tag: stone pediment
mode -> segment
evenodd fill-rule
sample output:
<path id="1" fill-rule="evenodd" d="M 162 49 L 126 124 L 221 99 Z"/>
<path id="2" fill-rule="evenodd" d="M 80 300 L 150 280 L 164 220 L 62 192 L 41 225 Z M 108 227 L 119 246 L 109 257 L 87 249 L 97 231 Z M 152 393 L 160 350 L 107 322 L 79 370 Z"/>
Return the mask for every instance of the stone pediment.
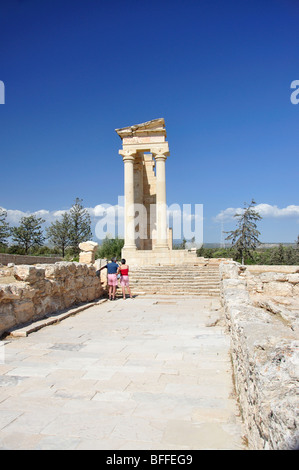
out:
<path id="1" fill-rule="evenodd" d="M 166 141 L 166 131 L 164 118 L 160 118 L 149 121 L 115 130 L 122 140 L 123 148 L 124 149 L 118 152 L 123 156 L 123 151 L 136 152 L 164 153 L 168 155 L 169 151 L 168 143 Z"/>
<path id="2" fill-rule="evenodd" d="M 115 130 L 121 139 L 125 138 L 129 138 L 141 136 L 161 136 L 166 137 L 165 123 L 164 118 L 160 118 L 138 124 L 118 129 Z"/>

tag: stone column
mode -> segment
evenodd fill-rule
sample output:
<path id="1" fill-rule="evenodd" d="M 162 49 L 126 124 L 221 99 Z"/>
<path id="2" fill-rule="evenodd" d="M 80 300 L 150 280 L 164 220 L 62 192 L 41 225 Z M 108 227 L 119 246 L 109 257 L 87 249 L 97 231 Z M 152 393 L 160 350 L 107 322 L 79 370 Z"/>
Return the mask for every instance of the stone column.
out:
<path id="1" fill-rule="evenodd" d="M 125 240 L 124 249 L 136 250 L 135 233 L 135 228 L 134 221 L 135 217 L 134 200 L 134 154 L 128 151 L 120 152 L 123 157 L 124 167 L 124 189 L 125 207 L 124 222 Z"/>
<path id="2" fill-rule="evenodd" d="M 156 167 L 156 213 L 157 235 L 155 249 L 164 251 L 169 249 L 168 243 L 167 224 L 167 215 L 166 192 L 165 163 L 167 156 L 163 153 L 155 153 Z"/>

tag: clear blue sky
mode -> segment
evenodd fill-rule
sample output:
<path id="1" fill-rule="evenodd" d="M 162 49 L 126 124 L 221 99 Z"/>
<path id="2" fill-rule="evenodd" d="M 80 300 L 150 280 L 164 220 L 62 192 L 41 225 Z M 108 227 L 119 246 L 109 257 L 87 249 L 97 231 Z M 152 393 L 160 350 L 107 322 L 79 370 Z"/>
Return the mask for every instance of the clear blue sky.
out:
<path id="1" fill-rule="evenodd" d="M 122 144 L 114 129 L 161 117 L 165 119 L 170 155 L 166 163 L 167 191 L 167 204 L 204 204 L 204 242 L 220 242 L 222 217 L 224 230 L 232 230 L 236 225 L 230 214 L 254 197 L 264 218 L 259 225 L 262 242 L 293 242 L 299 233 L 299 206 L 298 187 L 299 165 L 299 106 L 291 103 L 291 82 L 299 79 L 299 2 L 295 0 L 159 0 L 144 1 L 118 0 L 0 0 L 0 79 L 5 85 L 5 104 L 0 106 L 0 145 L 1 167 L 0 206 L 7 210 L 11 221 L 21 212 L 28 213 L 42 210 L 50 214 L 70 207 L 76 197 L 82 198 L 85 206 L 91 208 L 103 203 L 117 204 L 119 195 L 123 195 L 123 164 L 118 152 Z"/>

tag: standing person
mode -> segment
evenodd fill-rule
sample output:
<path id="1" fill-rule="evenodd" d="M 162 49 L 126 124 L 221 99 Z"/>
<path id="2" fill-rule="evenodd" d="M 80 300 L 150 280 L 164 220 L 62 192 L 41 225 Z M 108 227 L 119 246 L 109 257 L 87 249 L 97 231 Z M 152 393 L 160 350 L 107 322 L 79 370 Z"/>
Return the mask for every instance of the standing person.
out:
<path id="1" fill-rule="evenodd" d="M 120 281 L 122 288 L 123 299 L 126 299 L 125 290 L 125 288 L 127 288 L 129 295 L 131 299 L 133 298 L 131 292 L 129 284 L 129 267 L 126 263 L 126 260 L 124 259 L 121 260 L 121 265 L 118 269 L 118 272 L 121 276 Z"/>
<path id="2" fill-rule="evenodd" d="M 117 275 L 119 266 L 116 261 L 117 261 L 116 258 L 112 258 L 110 263 L 109 263 L 101 268 L 100 271 L 105 268 L 107 268 L 108 279 L 109 293 L 109 300 L 115 300 L 116 289 L 117 285 Z"/>

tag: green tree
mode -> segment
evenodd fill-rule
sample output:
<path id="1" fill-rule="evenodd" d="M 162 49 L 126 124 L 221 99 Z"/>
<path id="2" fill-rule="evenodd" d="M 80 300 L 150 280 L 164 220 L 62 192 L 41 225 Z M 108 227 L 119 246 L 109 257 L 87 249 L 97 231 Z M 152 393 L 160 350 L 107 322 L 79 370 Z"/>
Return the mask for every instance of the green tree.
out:
<path id="1" fill-rule="evenodd" d="M 65 212 L 60 220 L 55 220 L 57 221 L 51 223 L 50 227 L 46 229 L 47 237 L 54 246 L 58 248 L 61 252 L 63 257 L 65 256 L 65 250 L 71 243 L 70 235 L 71 231 L 71 219 L 69 213 Z"/>
<path id="2" fill-rule="evenodd" d="M 20 247 L 24 249 L 26 256 L 30 248 L 36 246 L 42 246 L 45 239 L 41 226 L 41 224 L 45 222 L 45 220 L 34 215 L 30 215 L 21 219 L 19 227 L 13 227 L 11 230 L 13 241 Z"/>
<path id="3" fill-rule="evenodd" d="M 121 252 L 124 245 L 124 240 L 120 238 L 117 237 L 113 239 L 106 236 L 106 237 L 103 241 L 101 246 L 98 248 L 97 257 L 98 258 L 105 259 L 111 259 L 112 257 L 116 257 L 117 259 L 121 259 Z"/>
<path id="4" fill-rule="evenodd" d="M 250 204 L 244 203 L 244 211 L 240 214 L 237 213 L 233 216 L 238 219 L 237 228 L 235 231 L 225 232 L 229 234 L 226 238 L 226 240 L 231 240 L 232 246 L 236 254 L 237 259 L 241 260 L 243 265 L 246 257 L 252 258 L 252 253 L 260 242 L 258 239 L 260 233 L 257 229 L 256 222 L 262 219 L 259 213 L 253 208 L 256 203 L 253 199 Z"/>
<path id="5" fill-rule="evenodd" d="M 75 202 L 70 210 L 69 214 L 70 220 L 70 230 L 69 234 L 70 244 L 72 247 L 73 254 L 78 255 L 80 251 L 79 246 L 80 243 L 86 241 L 92 237 L 91 226 L 91 219 L 87 209 L 84 208 L 82 204 L 82 199 L 76 198 Z"/>
<path id="6" fill-rule="evenodd" d="M 6 221 L 7 213 L 4 209 L 0 207 L 0 246 L 5 247 L 3 246 L 7 246 L 7 238 L 10 236 L 11 230 L 9 227 L 9 225 Z"/>
<path id="7" fill-rule="evenodd" d="M 292 247 L 294 246 L 289 246 L 285 247 L 285 263 L 283 264 L 290 265 L 295 265 L 296 263 L 296 250 Z"/>
<path id="8" fill-rule="evenodd" d="M 274 247 L 271 253 L 270 262 L 270 264 L 275 265 L 281 265 L 285 264 L 285 257 L 284 248 L 282 244 L 280 243 L 278 247 Z"/>

